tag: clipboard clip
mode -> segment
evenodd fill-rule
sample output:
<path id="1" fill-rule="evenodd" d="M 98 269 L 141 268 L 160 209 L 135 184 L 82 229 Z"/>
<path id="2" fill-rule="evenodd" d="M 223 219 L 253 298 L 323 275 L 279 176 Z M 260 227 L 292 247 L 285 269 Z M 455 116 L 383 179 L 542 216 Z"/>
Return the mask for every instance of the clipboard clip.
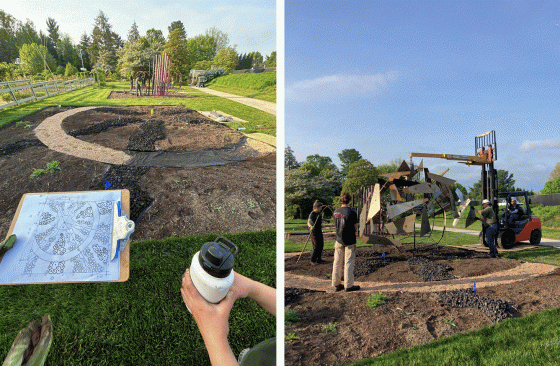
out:
<path id="1" fill-rule="evenodd" d="M 119 205 L 114 201 L 113 212 L 113 221 L 112 236 L 111 253 L 110 260 L 114 259 L 116 255 L 118 246 L 120 251 L 124 250 L 129 239 L 130 234 L 134 232 L 135 227 L 135 223 L 131 220 L 129 220 L 125 212 L 121 214 Z"/>

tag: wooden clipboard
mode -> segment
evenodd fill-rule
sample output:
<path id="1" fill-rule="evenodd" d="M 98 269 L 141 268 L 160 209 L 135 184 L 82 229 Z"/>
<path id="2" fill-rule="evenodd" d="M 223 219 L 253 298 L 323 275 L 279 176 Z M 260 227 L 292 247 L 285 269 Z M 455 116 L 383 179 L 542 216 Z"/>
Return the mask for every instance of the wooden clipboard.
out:
<path id="1" fill-rule="evenodd" d="M 101 281 L 104 282 L 124 282 L 128 280 L 129 276 L 130 243 L 130 239 L 123 250 L 119 252 L 120 266 L 120 275 L 118 280 Z M 8 237 L 12 234 L 21 210 L 25 197 L 29 195 L 48 195 L 53 194 L 76 193 L 96 192 L 94 191 L 73 191 L 71 192 L 56 192 L 34 193 L 27 193 L 22 196 L 6 237 Z M 116 190 L 121 192 L 121 208 L 130 218 L 130 191 L 126 189 Z M 26 283 L 27 284 L 41 284 L 64 283 L 62 284 L 71 283 L 94 283 L 94 281 L 70 281 L 66 282 L 50 282 Z M 3 256 L 0 256 L 0 267 Z M 0 284 L 1 285 L 14 285 L 18 283 L 12 284 Z"/>

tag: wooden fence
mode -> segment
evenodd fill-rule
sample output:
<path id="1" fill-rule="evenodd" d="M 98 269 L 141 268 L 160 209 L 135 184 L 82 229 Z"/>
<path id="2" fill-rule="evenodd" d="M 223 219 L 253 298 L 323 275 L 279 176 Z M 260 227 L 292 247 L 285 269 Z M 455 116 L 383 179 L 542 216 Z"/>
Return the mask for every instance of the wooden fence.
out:
<path id="1" fill-rule="evenodd" d="M 26 102 L 39 100 L 62 93 L 85 87 L 91 85 L 95 82 L 94 78 L 87 78 L 85 79 L 61 80 L 56 80 L 31 83 L 31 80 L 23 80 L 4 82 L 0 82 L 0 95 L 8 93 L 11 97 L 13 101 L 0 105 L 0 110 L 11 106 L 18 105 Z"/>

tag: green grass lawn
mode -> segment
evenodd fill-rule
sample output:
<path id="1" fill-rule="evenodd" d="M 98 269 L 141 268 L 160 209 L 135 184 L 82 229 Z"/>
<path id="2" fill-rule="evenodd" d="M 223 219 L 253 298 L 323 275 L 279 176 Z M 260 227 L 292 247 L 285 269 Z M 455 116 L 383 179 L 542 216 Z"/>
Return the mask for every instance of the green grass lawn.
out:
<path id="1" fill-rule="evenodd" d="M 266 73 L 254 73 L 232 74 L 219 77 L 213 80 L 206 85 L 206 87 L 220 91 L 231 93 L 248 97 L 272 102 L 276 102 L 276 72 L 268 72 Z"/>
<path id="2" fill-rule="evenodd" d="M 232 128 L 245 127 L 244 133 L 250 133 L 259 132 L 276 136 L 276 116 L 225 98 L 210 95 L 189 87 L 182 87 L 182 91 L 199 98 L 141 98 L 119 99 L 106 99 L 112 90 L 129 90 L 129 83 L 123 82 L 110 82 L 105 86 L 99 87 L 95 85 L 44 99 L 40 101 L 28 103 L 15 107 L 10 107 L 0 111 L 0 128 L 23 119 L 28 115 L 49 106 L 109 106 L 158 105 L 163 102 L 167 105 L 181 105 L 199 111 L 210 111 L 215 109 L 235 116 L 247 121 L 247 123 L 227 123 Z"/>
<path id="3" fill-rule="evenodd" d="M 0 286 L 0 360 L 4 359 L 18 332 L 34 320 L 39 320 L 43 314 L 49 313 L 53 323 L 53 342 L 47 361 L 48 365 L 199 365 L 210 364 L 205 347 L 195 322 L 183 303 L 180 291 L 181 279 L 193 256 L 204 242 L 215 240 L 216 235 L 131 242 L 130 279 L 123 283 L 108 283 Z M 270 231 L 226 235 L 240 247 L 234 269 L 245 276 L 275 287 L 276 273 L 276 231 Z M 275 336 L 276 319 L 251 300 L 241 299 L 235 303 L 230 316 L 229 342 L 236 356 L 243 349 L 253 346 L 260 341 Z"/>

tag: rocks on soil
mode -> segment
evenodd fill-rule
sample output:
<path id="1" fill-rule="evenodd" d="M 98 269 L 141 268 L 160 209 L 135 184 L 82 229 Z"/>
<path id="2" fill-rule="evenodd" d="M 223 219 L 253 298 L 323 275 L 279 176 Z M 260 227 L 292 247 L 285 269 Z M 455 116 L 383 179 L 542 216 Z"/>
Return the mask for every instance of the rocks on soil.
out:
<path id="1" fill-rule="evenodd" d="M 141 132 L 134 135 L 130 137 L 129 142 L 127 149 L 134 151 L 156 151 L 155 141 L 165 139 L 166 137 L 163 126 L 163 121 L 155 120 L 151 120 L 144 123 L 140 126 Z"/>
<path id="2" fill-rule="evenodd" d="M 361 276 L 365 276 L 373 272 L 377 269 L 384 267 L 394 262 L 399 261 L 395 258 L 373 258 L 375 259 L 370 259 L 360 262 L 356 262 L 354 274 L 356 277 Z"/>
<path id="3" fill-rule="evenodd" d="M 119 165 L 112 165 L 100 180 L 93 188 L 99 190 L 105 189 L 106 181 L 107 181 L 111 184 L 110 189 L 128 189 L 130 192 L 130 219 L 135 222 L 145 210 L 153 203 L 154 199 L 145 191 L 139 186 L 138 182 L 149 169 L 149 167 L 143 167 Z"/>
<path id="4" fill-rule="evenodd" d="M 285 291 L 285 306 L 296 302 L 299 296 L 305 293 L 325 292 L 323 291 L 319 291 L 307 289 L 300 288 L 286 287 L 284 293 Z"/>
<path id="5" fill-rule="evenodd" d="M 6 156 L 14 154 L 29 147 L 39 146 L 46 147 L 40 140 L 35 138 L 33 139 L 23 139 L 13 143 L 7 145 L 0 149 L 0 156 Z"/>
<path id="6" fill-rule="evenodd" d="M 130 124 L 144 122 L 144 119 L 134 118 L 123 118 L 119 119 L 115 118 L 113 119 L 107 119 L 100 123 L 81 129 L 67 132 L 67 134 L 73 137 L 97 134 L 108 130 L 112 128 L 118 127 L 122 127 Z"/>
<path id="7" fill-rule="evenodd" d="M 463 308 L 474 308 L 481 311 L 493 322 L 497 322 L 505 319 L 505 318 L 513 316 L 514 311 L 510 303 L 506 301 L 480 297 L 471 289 L 460 289 L 462 290 L 445 291 L 437 293 L 441 301 L 447 306 Z"/>
<path id="8" fill-rule="evenodd" d="M 431 281 L 439 281 L 451 279 L 456 278 L 449 273 L 453 268 L 445 264 L 434 262 L 426 258 L 422 257 L 414 257 L 409 259 L 408 259 L 407 263 L 411 266 L 419 266 L 412 272 L 421 277 L 424 282 Z"/>

